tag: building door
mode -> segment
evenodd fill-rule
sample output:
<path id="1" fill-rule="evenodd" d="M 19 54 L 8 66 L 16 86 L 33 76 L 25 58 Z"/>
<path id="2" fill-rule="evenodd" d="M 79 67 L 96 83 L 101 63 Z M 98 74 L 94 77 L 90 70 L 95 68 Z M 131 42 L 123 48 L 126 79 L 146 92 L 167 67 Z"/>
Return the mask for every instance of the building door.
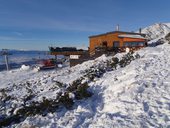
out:
<path id="1" fill-rule="evenodd" d="M 102 42 L 102 46 L 105 47 L 107 47 L 107 41 L 103 41 L 105 42 Z"/>

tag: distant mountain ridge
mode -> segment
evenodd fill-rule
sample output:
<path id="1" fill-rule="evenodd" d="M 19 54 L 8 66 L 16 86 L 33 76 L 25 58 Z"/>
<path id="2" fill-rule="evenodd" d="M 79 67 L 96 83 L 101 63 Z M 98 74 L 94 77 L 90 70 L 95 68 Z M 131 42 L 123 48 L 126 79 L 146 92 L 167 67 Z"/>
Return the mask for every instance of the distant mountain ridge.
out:
<path id="1" fill-rule="evenodd" d="M 152 25 L 143 29 L 142 28 L 142 33 L 148 34 L 147 35 L 147 37 L 152 40 L 153 39 L 160 38 L 164 38 L 169 32 L 170 34 L 170 23 L 156 23 Z"/>

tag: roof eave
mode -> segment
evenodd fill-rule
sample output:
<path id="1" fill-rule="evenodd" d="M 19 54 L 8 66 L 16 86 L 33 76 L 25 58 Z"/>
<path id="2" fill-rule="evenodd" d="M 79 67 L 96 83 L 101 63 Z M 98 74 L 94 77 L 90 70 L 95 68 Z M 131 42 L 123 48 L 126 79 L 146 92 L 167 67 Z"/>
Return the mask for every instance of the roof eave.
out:
<path id="1" fill-rule="evenodd" d="M 131 32 L 117 31 L 111 31 L 113 32 L 109 32 L 101 34 L 90 36 L 88 37 L 91 38 L 102 36 L 109 34 L 119 33 L 132 34 L 137 35 L 141 35 L 145 37 L 147 35 L 143 33 L 137 33 Z"/>

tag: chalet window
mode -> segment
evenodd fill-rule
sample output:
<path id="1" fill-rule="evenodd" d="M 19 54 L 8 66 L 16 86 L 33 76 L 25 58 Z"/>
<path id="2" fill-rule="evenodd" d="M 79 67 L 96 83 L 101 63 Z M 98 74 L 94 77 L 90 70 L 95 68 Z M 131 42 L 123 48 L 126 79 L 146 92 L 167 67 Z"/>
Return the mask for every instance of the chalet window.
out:
<path id="1" fill-rule="evenodd" d="M 118 41 L 114 41 L 113 43 L 113 47 L 119 47 L 120 46 L 120 42 Z"/>
<path id="2" fill-rule="evenodd" d="M 133 47 L 144 46 L 145 45 L 144 42 L 125 42 L 124 45 L 126 47 Z"/>
<path id="3" fill-rule="evenodd" d="M 139 42 L 138 45 L 141 46 L 145 46 L 145 43 L 143 42 Z"/>
<path id="4" fill-rule="evenodd" d="M 131 43 L 130 42 L 126 42 L 122 45 L 126 47 L 131 47 Z"/>

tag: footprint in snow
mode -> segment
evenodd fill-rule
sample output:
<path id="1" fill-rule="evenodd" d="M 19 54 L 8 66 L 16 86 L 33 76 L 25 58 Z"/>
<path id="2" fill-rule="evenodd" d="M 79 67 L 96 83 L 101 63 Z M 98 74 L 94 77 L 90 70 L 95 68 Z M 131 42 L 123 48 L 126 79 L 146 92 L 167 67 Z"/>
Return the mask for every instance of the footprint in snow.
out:
<path id="1" fill-rule="evenodd" d="M 145 89 L 143 88 L 145 87 L 139 87 L 137 91 L 139 92 L 137 93 L 143 93 Z"/>
<path id="2" fill-rule="evenodd" d="M 147 102 L 143 102 L 143 107 L 145 112 L 148 112 L 149 108 L 149 106 Z"/>

